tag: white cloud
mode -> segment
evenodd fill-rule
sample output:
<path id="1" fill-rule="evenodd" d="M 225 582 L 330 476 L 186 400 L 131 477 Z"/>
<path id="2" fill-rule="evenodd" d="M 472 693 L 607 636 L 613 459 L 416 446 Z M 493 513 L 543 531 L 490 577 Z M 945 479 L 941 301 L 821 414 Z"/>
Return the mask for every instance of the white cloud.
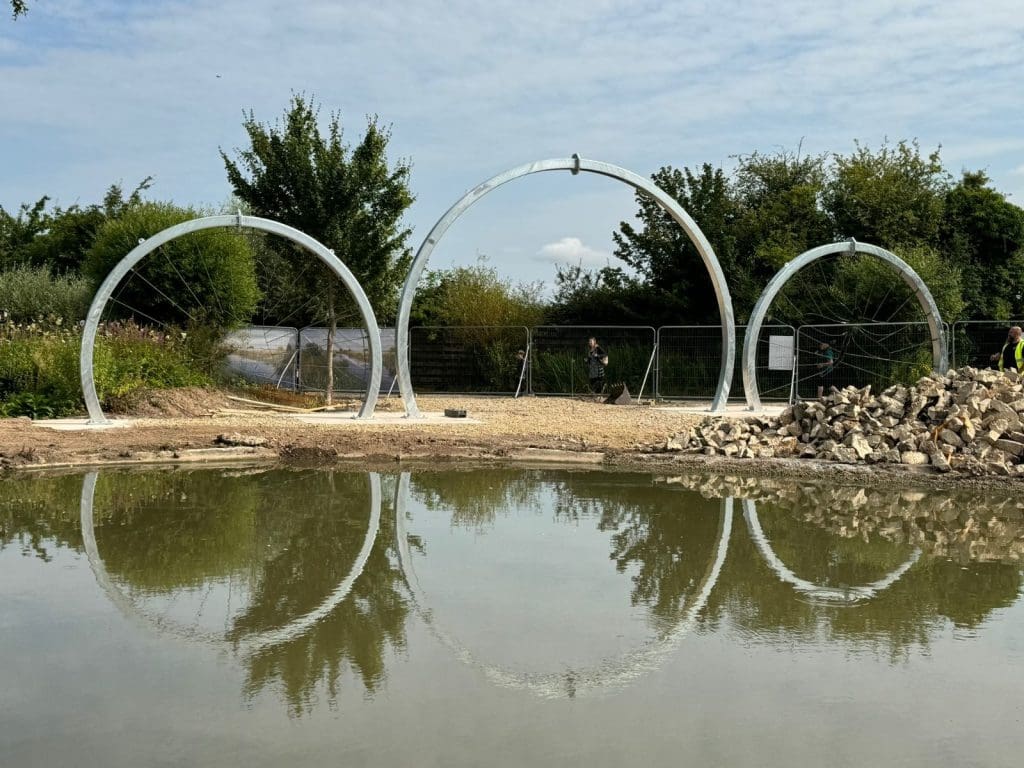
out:
<path id="1" fill-rule="evenodd" d="M 579 237 L 564 237 L 556 241 L 546 244 L 538 251 L 537 258 L 543 261 L 559 264 L 579 265 L 588 269 L 600 268 L 609 265 L 612 258 L 612 254 L 587 246 Z"/>

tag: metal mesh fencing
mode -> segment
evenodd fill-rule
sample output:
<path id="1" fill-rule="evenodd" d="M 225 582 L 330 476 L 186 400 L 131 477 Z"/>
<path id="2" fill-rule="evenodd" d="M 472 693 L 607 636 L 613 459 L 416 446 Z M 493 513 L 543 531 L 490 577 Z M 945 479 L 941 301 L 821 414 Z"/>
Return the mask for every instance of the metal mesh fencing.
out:
<path id="1" fill-rule="evenodd" d="M 417 392 L 440 393 L 512 394 L 517 391 L 528 359 L 527 352 L 530 348 L 530 330 L 523 326 L 421 326 L 410 328 L 410 370 L 413 387 Z"/>
<path id="2" fill-rule="evenodd" d="M 690 326 L 664 326 L 658 329 L 658 342 L 656 392 L 659 399 L 688 399 L 711 400 L 716 392 L 721 366 L 722 344 L 722 329 L 716 325 L 694 325 Z M 757 347 L 757 375 L 762 399 L 788 401 L 791 397 L 794 378 L 795 350 L 795 329 L 788 325 L 763 325 Z M 730 390 L 730 400 L 744 400 L 742 376 L 742 350 L 746 325 L 736 325 L 736 356 Z"/>
<path id="3" fill-rule="evenodd" d="M 531 329 L 532 352 L 529 372 L 530 392 L 540 395 L 577 395 L 591 392 L 587 363 L 588 339 L 593 336 L 609 358 L 604 378 L 608 386 L 624 382 L 632 395 L 637 398 L 653 388 L 653 366 L 656 353 L 657 333 L 652 326 L 538 326 Z"/>
<path id="4" fill-rule="evenodd" d="M 930 327 L 926 322 L 910 323 L 838 324 L 800 326 L 797 330 L 796 343 L 797 364 L 795 393 L 800 399 L 817 397 L 819 388 L 827 395 L 833 385 L 840 389 L 846 386 L 862 387 L 870 384 L 874 390 L 882 390 L 894 384 L 910 385 L 933 370 L 933 357 Z"/>
<path id="5" fill-rule="evenodd" d="M 370 355 L 367 331 L 362 328 L 337 328 L 335 334 L 333 366 L 333 393 L 358 393 L 367 391 L 370 375 Z M 306 327 L 299 332 L 299 390 L 325 392 L 327 383 L 327 343 L 328 329 L 321 327 Z M 396 375 L 396 334 L 394 328 L 380 328 L 383 357 L 380 392 L 387 393 L 394 387 Z"/>
<path id="6" fill-rule="evenodd" d="M 297 372 L 298 368 L 299 330 L 295 328 L 272 326 L 250 326 L 230 332 L 223 341 L 228 353 L 223 364 L 226 374 L 249 382 L 287 389 L 296 389 L 298 384 Z"/>
<path id="7" fill-rule="evenodd" d="M 999 354 L 1007 338 L 1007 332 L 1010 327 L 1024 325 L 1024 320 L 1010 320 L 1006 321 L 960 321 L 953 324 L 951 336 L 951 363 L 954 368 L 968 366 L 979 368 L 996 367 L 998 363 L 990 360 L 992 354 Z"/>

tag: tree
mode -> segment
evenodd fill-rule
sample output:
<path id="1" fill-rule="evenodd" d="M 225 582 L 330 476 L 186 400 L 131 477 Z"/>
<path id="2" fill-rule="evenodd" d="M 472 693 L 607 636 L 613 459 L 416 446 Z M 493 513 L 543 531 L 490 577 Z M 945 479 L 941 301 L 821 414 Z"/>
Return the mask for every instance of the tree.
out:
<path id="1" fill-rule="evenodd" d="M 1005 320 L 1018 316 L 1024 309 L 1024 303 L 1020 298 L 1021 263 L 1024 259 L 1024 210 L 1008 201 L 1003 194 L 992 188 L 986 174 L 981 171 L 965 171 L 960 181 L 948 191 L 945 200 L 945 218 L 942 235 L 943 247 L 964 273 L 964 297 L 970 317 Z"/>
<path id="2" fill-rule="evenodd" d="M 890 249 L 902 245 L 937 245 L 942 225 L 945 195 L 949 186 L 949 175 L 942 166 L 938 149 L 923 158 L 917 141 L 901 141 L 894 147 L 884 144 L 876 153 L 858 143 L 851 156 L 833 155 L 834 166 L 824 196 L 824 207 L 832 219 L 836 239 L 853 238 Z"/>
<path id="3" fill-rule="evenodd" d="M 638 229 L 628 222 L 620 223 L 620 231 L 612 234 L 617 247 L 614 254 L 636 271 L 663 308 L 659 316 L 650 318 L 649 323 L 690 321 L 707 322 L 718 318 L 718 307 L 714 291 L 708 289 L 709 280 L 699 254 L 683 230 L 654 199 L 639 190 L 635 195 L 639 209 L 637 215 L 643 227 Z M 710 242 L 727 278 L 740 273 L 735 262 L 735 241 L 733 233 L 737 210 L 729 192 L 727 179 L 721 170 L 704 163 L 698 175 L 687 168 L 679 170 L 667 165 L 652 175 L 652 180 L 664 191 L 671 196 L 691 215 Z"/>
<path id="4" fill-rule="evenodd" d="M 16 19 L 21 15 L 27 14 L 28 6 L 24 0 L 11 0 L 11 3 L 13 18 Z"/>
<path id="5" fill-rule="evenodd" d="M 799 149 L 795 152 L 781 150 L 771 156 L 755 153 L 739 157 L 730 189 L 739 211 L 736 227 L 738 257 L 747 267 L 742 276 L 736 278 L 738 312 L 745 314 L 752 306 L 763 287 L 778 269 L 804 251 L 832 240 L 832 231 L 828 217 L 820 205 L 826 181 L 825 156 L 801 156 Z"/>
<path id="6" fill-rule="evenodd" d="M 129 208 L 142 202 L 141 194 L 151 186 L 152 178 L 147 177 L 126 197 L 120 184 L 111 185 L 105 194 L 102 203 L 85 206 L 73 205 L 65 209 L 58 206 L 48 211 L 50 196 L 44 196 L 33 204 L 22 204 L 16 218 L 0 208 L 0 269 L 9 269 L 16 266 L 43 267 L 56 274 L 78 274 L 99 229 L 109 220 L 118 217 Z"/>
<path id="7" fill-rule="evenodd" d="M 248 322 L 259 299 L 252 254 L 244 237 L 227 229 L 194 233 L 174 239 L 147 256 L 123 282 L 115 296 L 117 313 L 138 315 L 143 321 L 150 320 L 169 325 L 235 326 Z M 143 240 L 167 228 L 198 216 L 196 211 L 162 203 L 145 202 L 130 207 L 117 218 L 107 221 L 99 231 L 84 263 L 83 271 L 97 283 L 101 282 L 117 263 Z"/>
<path id="8" fill-rule="evenodd" d="M 251 110 L 242 123 L 250 139 L 250 148 L 238 151 L 236 162 L 220 151 L 235 194 L 256 214 L 272 218 L 305 232 L 332 250 L 361 283 L 379 319 L 388 320 L 395 315 L 399 290 L 413 258 L 406 242 L 411 231 L 401 225 L 402 216 L 414 199 L 408 187 L 410 164 L 403 160 L 390 167 L 385 153 L 391 134 L 373 117 L 368 120 L 365 133 L 354 149 L 343 142 L 340 115 L 332 113 L 325 136 L 318 125 L 319 109 L 296 94 L 282 120 L 272 125 L 259 124 Z M 339 312 L 346 303 L 337 291 L 334 275 L 319 264 L 307 269 L 305 287 L 320 299 L 328 325 L 327 360 L 327 402 L 332 398 L 334 339 Z"/>
<path id="9" fill-rule="evenodd" d="M 486 257 L 481 257 L 476 265 L 428 272 L 418 293 L 412 316 L 418 325 L 472 326 L 534 326 L 544 321 L 545 303 L 539 297 L 543 286 L 538 283 L 513 285 L 511 281 L 501 279 L 494 268 L 488 265 Z"/>

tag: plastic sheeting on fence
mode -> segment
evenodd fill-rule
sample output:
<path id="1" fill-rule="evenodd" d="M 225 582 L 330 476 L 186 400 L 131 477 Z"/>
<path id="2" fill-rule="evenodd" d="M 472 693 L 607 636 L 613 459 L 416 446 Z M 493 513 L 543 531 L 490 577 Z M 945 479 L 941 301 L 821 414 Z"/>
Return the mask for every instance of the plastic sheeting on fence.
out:
<path id="1" fill-rule="evenodd" d="M 228 351 L 224 363 L 226 373 L 253 383 L 268 385 L 278 388 L 297 389 L 297 367 L 299 343 L 299 333 L 298 328 L 271 326 L 250 326 L 230 332 L 223 342 Z"/>
<path id="2" fill-rule="evenodd" d="M 337 328 L 335 334 L 333 369 L 334 374 L 333 389 L 334 393 L 355 393 L 365 391 L 370 377 L 370 361 L 366 330 L 362 328 Z M 299 390 L 321 392 L 325 391 L 327 379 L 327 341 L 328 329 L 323 327 L 305 327 L 299 333 Z M 380 387 L 382 393 L 390 392 L 395 385 L 396 369 L 396 341 L 394 328 L 380 328 L 383 354 L 383 370 Z"/>
<path id="3" fill-rule="evenodd" d="M 587 339 L 593 335 L 609 356 L 605 379 L 608 384 L 625 382 L 634 397 L 708 400 L 714 395 L 720 363 L 721 329 L 718 325 L 653 326 L 505 326 L 415 327 L 410 329 L 410 360 L 414 386 L 418 391 L 438 393 L 577 395 L 590 393 L 586 362 Z M 778 401 L 815 396 L 821 369 L 820 341 L 829 341 L 836 359 L 828 385 L 886 387 L 894 383 L 909 384 L 931 369 L 930 332 L 927 322 L 813 325 L 796 328 L 786 325 L 764 326 L 758 343 L 757 371 L 763 397 Z M 255 382 L 306 391 L 323 391 L 326 379 L 326 329 L 253 326 L 228 335 L 227 371 Z M 953 365 L 988 366 L 990 354 L 999 351 L 1011 322 L 968 321 L 956 323 L 950 336 Z M 335 392 L 364 392 L 369 373 L 366 331 L 360 328 L 338 328 L 336 337 Z M 395 379 L 395 329 L 381 328 L 384 363 L 381 392 L 391 392 Z M 730 391 L 733 401 L 744 397 L 738 364 Z M 737 326 L 738 339 L 745 333 L 745 326 Z"/>

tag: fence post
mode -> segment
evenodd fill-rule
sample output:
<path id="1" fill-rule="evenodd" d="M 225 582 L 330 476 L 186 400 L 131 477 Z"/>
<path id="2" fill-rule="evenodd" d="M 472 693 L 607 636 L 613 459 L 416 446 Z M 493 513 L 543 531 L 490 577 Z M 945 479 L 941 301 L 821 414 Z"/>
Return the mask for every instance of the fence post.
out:
<path id="1" fill-rule="evenodd" d="M 655 333 L 655 340 L 650 359 L 641 384 L 639 392 L 637 396 L 637 403 L 638 405 L 642 404 L 642 394 L 652 367 L 658 352 L 658 345 L 656 331 Z"/>
<path id="2" fill-rule="evenodd" d="M 518 399 L 522 386 L 524 380 L 530 367 L 531 345 L 530 337 L 528 331 L 527 338 L 527 343 L 523 360 L 520 374 L 516 390 L 514 395 L 514 399 Z M 529 382 L 527 386 L 529 387 Z"/>
<path id="3" fill-rule="evenodd" d="M 662 326 L 656 330 L 655 343 L 655 349 L 656 351 L 654 369 L 654 377 L 652 386 L 653 390 L 652 398 L 654 402 L 658 402 L 660 398 L 660 374 L 661 336 Z"/>

